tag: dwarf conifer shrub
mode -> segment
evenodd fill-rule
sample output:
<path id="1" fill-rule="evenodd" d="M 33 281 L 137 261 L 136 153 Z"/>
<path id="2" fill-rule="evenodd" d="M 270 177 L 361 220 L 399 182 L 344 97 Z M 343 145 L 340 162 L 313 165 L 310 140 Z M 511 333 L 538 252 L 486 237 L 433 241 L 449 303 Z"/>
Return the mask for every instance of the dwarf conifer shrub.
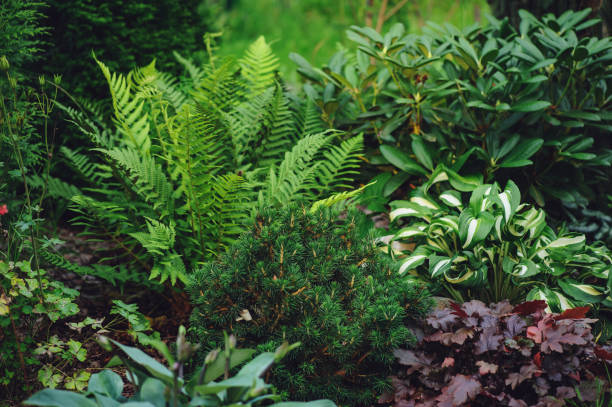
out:
<path id="1" fill-rule="evenodd" d="M 273 349 L 284 341 L 303 343 L 300 350 L 287 358 L 272 374 L 272 383 L 295 399 L 322 397 L 332 399 L 341 405 L 354 406 L 370 405 L 388 386 L 387 378 L 393 361 L 392 348 L 414 344 L 414 335 L 405 325 L 409 318 L 421 316 L 430 306 L 430 296 L 421 284 L 400 278 L 394 263 L 375 248 L 371 239 L 363 237 L 363 223 L 357 211 L 350 211 L 344 216 L 337 216 L 331 209 L 310 212 L 304 207 L 294 205 L 283 209 L 266 209 L 258 214 L 252 227 L 217 261 L 207 263 L 194 274 L 189 290 L 195 306 L 191 321 L 192 334 L 208 348 L 218 347 L 223 339 L 223 331 L 228 329 L 246 346 L 259 346 L 261 350 Z"/>

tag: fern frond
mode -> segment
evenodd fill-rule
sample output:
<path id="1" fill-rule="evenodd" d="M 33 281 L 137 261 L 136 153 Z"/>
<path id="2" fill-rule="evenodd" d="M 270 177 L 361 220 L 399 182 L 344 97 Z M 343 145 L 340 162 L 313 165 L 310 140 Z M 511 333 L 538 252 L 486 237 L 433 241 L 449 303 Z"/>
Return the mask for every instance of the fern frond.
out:
<path id="1" fill-rule="evenodd" d="M 345 191 L 331 195 L 330 197 L 316 201 L 313 203 L 309 212 L 313 213 L 322 208 L 335 206 L 340 203 L 345 202 L 359 195 L 366 188 L 376 183 L 376 181 L 374 181 L 357 189 L 349 191 Z"/>
<path id="2" fill-rule="evenodd" d="M 355 175 L 359 175 L 360 158 L 363 148 L 363 135 L 360 134 L 342 142 L 339 146 L 331 146 L 322 153 L 319 166 L 316 173 L 317 183 L 317 188 L 321 193 L 326 194 L 338 189 L 351 188 L 350 184 L 353 180 Z"/>
<path id="3" fill-rule="evenodd" d="M 245 56 L 239 62 L 242 71 L 242 75 L 247 81 L 250 93 L 254 95 L 261 93 L 266 89 L 274 85 L 275 76 L 280 66 L 278 58 L 273 53 L 271 48 L 262 35 L 255 42 L 250 45 L 246 51 Z"/>
<path id="4" fill-rule="evenodd" d="M 168 180 L 161 167 L 155 162 L 154 158 L 148 155 L 142 155 L 139 151 L 129 148 L 117 148 L 110 150 L 98 150 L 108 155 L 116 163 L 125 170 L 134 187 L 135 192 L 146 202 L 152 206 L 155 211 L 159 212 L 161 217 L 170 215 L 173 211 L 174 206 L 173 195 L 174 188 Z"/>
<path id="5" fill-rule="evenodd" d="M 110 177 L 110 174 L 106 172 L 96 163 L 91 161 L 90 156 L 74 151 L 64 146 L 60 147 L 61 154 L 68 160 L 68 164 L 78 173 L 80 177 L 96 184 L 101 182 L 105 178 Z"/>
<path id="6" fill-rule="evenodd" d="M 115 120 L 121 133 L 123 134 L 125 143 L 135 149 L 145 154 L 149 153 L 151 146 L 151 142 L 149 134 L 150 128 L 150 119 L 148 113 L 144 107 L 145 104 L 142 92 L 136 89 L 133 95 L 132 89 L 134 82 L 132 78 L 134 71 L 130 72 L 127 76 L 110 72 L 109 68 L 103 63 L 96 59 L 94 54 L 94 58 L 99 66 L 109 85 L 115 116 Z M 143 69 L 138 72 L 138 80 L 143 86 L 153 79 L 153 75 L 149 69 Z"/>
<path id="7" fill-rule="evenodd" d="M 178 80 L 171 75 L 166 73 L 160 73 L 155 81 L 155 85 L 164 98 L 171 104 L 175 111 L 179 111 L 184 104 L 189 100 L 188 96 L 179 88 Z"/>
<path id="8" fill-rule="evenodd" d="M 205 75 L 195 87 L 191 94 L 194 100 L 216 115 L 220 115 L 220 112 L 226 112 L 242 100 L 245 94 L 245 89 L 236 74 L 238 68 L 234 60 L 227 58 L 218 65 L 214 67 L 210 65 L 205 67 Z"/>
<path id="9" fill-rule="evenodd" d="M 262 129 L 269 123 L 269 107 L 274 95 L 274 88 L 269 88 L 262 93 L 253 97 L 249 100 L 238 105 L 234 110 L 229 113 L 224 115 L 225 120 L 230 133 L 234 151 L 233 152 L 235 165 L 240 168 L 247 164 L 253 163 L 253 159 L 258 155 L 254 150 L 259 143 Z"/>
<path id="10" fill-rule="evenodd" d="M 151 218 L 146 218 L 147 232 L 138 232 L 130 233 L 129 235 L 136 239 L 148 252 L 160 256 L 164 256 L 165 252 L 171 249 L 174 245 L 176 234 L 173 225 L 168 225 Z"/>
<path id="11" fill-rule="evenodd" d="M 83 194 L 76 186 L 67 183 L 57 178 L 50 176 L 45 179 L 37 175 L 32 176 L 28 177 L 28 183 L 31 187 L 41 189 L 46 188 L 46 193 L 48 196 L 53 198 L 70 200 L 73 196 Z"/>
<path id="12" fill-rule="evenodd" d="M 95 276 L 108 282 L 114 286 L 122 288 L 127 283 L 142 283 L 142 275 L 123 266 L 118 268 L 106 265 L 99 264 L 95 264 L 91 266 L 83 266 L 73 263 L 60 255 L 47 250 L 41 250 L 41 257 L 48 263 L 59 269 L 69 271 L 82 276 Z"/>
<path id="13" fill-rule="evenodd" d="M 302 134 L 312 134 L 325 131 L 328 127 L 321 117 L 321 111 L 319 107 L 315 103 L 315 102 L 308 98 L 304 106 L 303 115 L 303 121 Z"/>
<path id="14" fill-rule="evenodd" d="M 182 55 L 175 51 L 172 52 L 176 60 L 186 69 L 190 76 L 191 81 L 194 88 L 198 87 L 204 78 L 206 74 L 204 70 L 196 66 L 193 61 L 188 58 L 183 57 Z"/>
<path id="15" fill-rule="evenodd" d="M 272 167 L 270 169 L 265 188 L 264 197 L 266 204 L 278 204 L 283 205 L 287 204 L 299 196 L 311 197 L 310 191 L 316 187 L 315 182 L 315 177 L 316 171 L 320 163 L 314 161 L 315 156 L 319 153 L 322 148 L 328 144 L 333 136 L 328 133 L 320 133 L 309 135 L 299 140 L 290 152 L 286 152 L 284 159 L 278 168 Z"/>
<path id="16" fill-rule="evenodd" d="M 258 148 L 260 158 L 258 162 L 258 166 L 266 170 L 273 164 L 279 161 L 284 155 L 298 140 L 298 131 L 293 114 L 289 107 L 289 101 L 285 94 L 281 85 L 277 83 L 275 89 L 274 95 L 270 102 L 269 109 L 268 128 Z"/>

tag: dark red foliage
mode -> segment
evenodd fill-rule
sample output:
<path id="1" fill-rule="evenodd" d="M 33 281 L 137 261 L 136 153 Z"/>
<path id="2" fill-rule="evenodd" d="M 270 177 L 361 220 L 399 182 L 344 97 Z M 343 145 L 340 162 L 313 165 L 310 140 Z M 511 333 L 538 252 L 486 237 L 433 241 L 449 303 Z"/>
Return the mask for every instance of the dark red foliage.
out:
<path id="1" fill-rule="evenodd" d="M 598 386 L 606 386 L 608 382 L 604 377 L 606 360 L 612 360 L 612 351 L 595 345 L 590 325 L 597 320 L 586 318 L 588 307 L 575 308 L 560 314 L 546 314 L 544 301 L 531 301 L 513 307 L 506 301 L 488 307 L 480 301 L 471 301 L 460 305 L 452 303 L 449 308 L 434 310 L 426 320 L 425 336 L 415 350 L 397 349 L 394 353 L 397 358 L 397 373 L 392 380 L 395 391 L 380 398 L 380 403 L 397 407 L 478 407 L 504 406 L 515 407 L 550 407 L 567 405 L 566 400 L 578 400 L 577 388 L 585 403 L 592 402 L 597 396 L 595 381 L 603 378 Z"/>

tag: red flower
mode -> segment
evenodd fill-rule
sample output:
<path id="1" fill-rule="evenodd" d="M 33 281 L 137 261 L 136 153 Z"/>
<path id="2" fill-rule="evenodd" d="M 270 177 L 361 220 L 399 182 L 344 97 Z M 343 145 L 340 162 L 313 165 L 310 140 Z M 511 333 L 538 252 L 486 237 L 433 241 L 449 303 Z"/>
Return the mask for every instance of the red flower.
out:
<path id="1" fill-rule="evenodd" d="M 0 216 L 3 215 L 7 214 L 8 212 L 7 206 L 5 203 L 4 205 L 0 205 Z"/>

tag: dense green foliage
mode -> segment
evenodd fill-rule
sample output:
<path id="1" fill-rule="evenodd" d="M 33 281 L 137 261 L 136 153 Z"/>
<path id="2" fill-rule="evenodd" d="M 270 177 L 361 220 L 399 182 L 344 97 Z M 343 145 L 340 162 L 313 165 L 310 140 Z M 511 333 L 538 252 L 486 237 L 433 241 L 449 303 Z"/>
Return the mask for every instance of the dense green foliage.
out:
<path id="1" fill-rule="evenodd" d="M 202 48 L 202 37 L 207 31 L 206 22 L 210 17 L 206 8 L 200 7 L 201 0 L 189 0 L 178 2 L 171 0 L 144 2 L 113 0 L 105 1 L 101 3 L 88 0 L 67 1 L 57 0 L 47 0 L 48 7 L 43 10 L 46 16 L 45 25 L 49 26 L 51 35 L 45 48 L 43 72 L 49 74 L 62 74 L 65 79 L 65 87 L 72 93 L 81 97 L 98 98 L 104 96 L 105 80 L 99 76 L 96 65 L 89 63 L 92 51 L 114 71 L 126 71 L 148 63 L 151 59 L 156 58 L 159 65 L 166 71 L 172 69 L 173 51 L 190 54 L 194 54 Z"/>
<path id="2" fill-rule="evenodd" d="M 77 222 L 91 238 L 111 240 L 113 257 L 119 258 L 125 267 L 147 270 L 152 278 L 187 280 L 187 270 L 217 255 L 238 236 L 244 222 L 257 205 L 284 205 L 298 198 L 312 201 L 347 186 L 359 165 L 358 158 L 362 145 L 360 135 L 336 143 L 339 133 L 321 131 L 317 120 L 308 117 L 308 105 L 293 104 L 276 78 L 278 62 L 263 37 L 254 42 L 241 60 L 219 59 L 211 53 L 209 62 L 201 67 L 176 54 L 191 76 L 182 82 L 156 70 L 154 63 L 124 75 L 112 73 L 104 63 L 97 61 L 109 83 L 114 111 L 115 128 L 107 129 L 78 112 L 68 109 L 76 123 L 91 139 L 98 157 L 66 149 L 61 150 L 74 167 L 93 186 L 81 191 L 69 188 L 62 194 L 72 196 L 72 209 L 79 214 Z"/>
<path id="3" fill-rule="evenodd" d="M 188 288 L 195 306 L 191 321 L 192 336 L 203 341 L 206 347 L 218 346 L 223 337 L 223 329 L 229 329 L 241 342 L 264 349 L 272 349 L 284 341 L 301 341 L 302 348 L 273 370 L 273 383 L 291 397 L 303 400 L 314 395 L 329 398 L 342 405 L 369 406 L 388 385 L 386 378 L 393 359 L 389 349 L 413 343 L 414 337 L 406 325 L 411 317 L 419 317 L 429 308 L 430 301 L 423 285 L 400 277 L 393 261 L 383 255 L 363 233 L 362 215 L 354 211 L 338 216 L 331 210 L 309 212 L 307 208 L 293 205 L 282 209 L 267 209 L 258 214 L 252 227 L 217 261 L 207 263 L 193 275 L 193 281 Z"/>
<path id="4" fill-rule="evenodd" d="M 593 15 L 599 10 L 604 24 L 610 29 L 612 21 L 610 11 L 612 11 L 612 3 L 608 0 L 542 0 L 537 2 L 524 0 L 488 0 L 493 14 L 500 19 L 508 17 L 510 23 L 517 27 L 519 26 L 520 22 L 519 10 L 525 9 L 537 17 L 540 18 L 549 13 L 559 16 L 569 10 L 577 11 L 588 7 L 594 9 Z"/>
<path id="5" fill-rule="evenodd" d="M 521 203 L 521 195 L 517 186 L 510 180 L 502 191 L 497 184 L 478 186 L 472 191 L 468 200 L 458 191 L 451 188 L 445 183 L 427 183 L 413 193 L 410 201 L 392 201 L 391 221 L 404 224 L 389 241 L 415 244 L 399 269 L 402 274 L 412 271 L 442 287 L 444 293 L 461 302 L 472 298 L 495 303 L 505 299 L 515 302 L 527 299 L 544 299 L 553 311 L 562 312 L 577 305 L 600 304 L 607 308 L 611 307 L 609 270 L 612 266 L 612 253 L 601 243 L 586 245 L 586 237 L 562 230 L 557 232 L 547 225 L 545 211 Z M 435 178 L 441 180 L 445 174 L 441 169 Z"/>
<path id="6" fill-rule="evenodd" d="M 384 195 L 388 196 L 409 180 L 429 178 L 438 164 L 446 164 L 448 168 L 464 176 L 486 182 L 516 180 L 522 191 L 529 191 L 532 200 L 543 206 L 549 198 L 585 204 L 590 201 L 601 208 L 604 188 L 610 181 L 609 169 L 612 158 L 608 134 L 611 128 L 610 103 L 610 61 L 612 57 L 612 41 L 608 38 L 586 37 L 578 40 L 578 33 L 596 22 L 586 19 L 590 10 L 568 12 L 558 18 L 547 16 L 542 21 L 523 11 L 520 29 L 513 28 L 508 22 L 492 19 L 488 26 L 471 26 L 462 31 L 451 26 L 431 26 L 423 36 L 406 35 L 401 25 L 396 25 L 383 35 L 368 28 L 352 27 L 349 36 L 357 43 L 358 49 L 350 54 L 338 54 L 323 70 L 314 68 L 298 55 L 294 56 L 301 73 L 314 82 L 305 86 L 305 92 L 321 109 L 322 118 L 332 127 L 366 133 L 366 145 L 373 147 L 370 158 L 372 164 L 391 164 L 399 173 L 378 180 L 385 182 Z"/>
<path id="7" fill-rule="evenodd" d="M 255 351 L 247 349 L 235 349 L 235 338 L 227 338 L 224 352 L 216 350 L 209 354 L 198 375 L 193 381 L 185 382 L 183 375 L 183 367 L 198 346 L 186 342 L 185 328 L 181 326 L 176 341 L 176 356 L 171 355 L 166 346 L 164 353 L 169 366 L 167 367 L 137 348 L 126 346 L 104 337 L 99 338 L 100 343 L 109 351 L 115 347 L 120 355 L 117 360 L 126 365 L 128 382 L 135 387 L 135 394 L 128 399 L 123 395 L 124 383 L 121 376 L 109 369 L 92 375 L 88 382 L 87 391 L 83 393 L 76 393 L 60 390 L 46 389 L 33 395 L 23 403 L 30 405 L 60 407 L 71 405 L 83 407 L 137 405 L 144 407 L 151 407 L 207 405 L 211 407 L 234 406 L 240 405 L 250 407 L 265 405 L 280 407 L 335 407 L 334 402 L 323 400 L 307 403 L 297 403 L 285 402 L 272 404 L 268 402 L 280 400 L 270 390 L 270 386 L 261 378 L 272 365 L 284 357 L 295 345 L 289 346 L 286 342 L 273 353 L 262 353 L 244 365 L 237 374 L 230 378 L 230 369 L 249 360 Z M 225 375 L 225 379 L 215 382 L 221 375 Z"/>

